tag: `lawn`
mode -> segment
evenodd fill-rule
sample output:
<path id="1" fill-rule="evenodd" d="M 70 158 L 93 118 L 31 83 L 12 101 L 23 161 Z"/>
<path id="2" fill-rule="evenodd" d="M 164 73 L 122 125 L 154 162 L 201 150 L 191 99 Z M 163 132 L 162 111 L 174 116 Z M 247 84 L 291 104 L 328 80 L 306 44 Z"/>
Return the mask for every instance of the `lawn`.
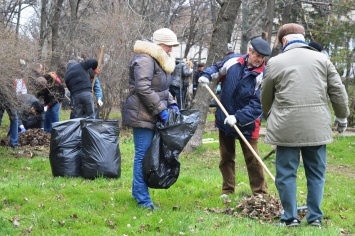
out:
<path id="1" fill-rule="evenodd" d="M 246 169 L 239 145 L 237 145 L 237 185 L 236 193 L 230 197 L 231 201 L 227 202 L 220 198 L 221 190 L 221 175 L 218 168 L 219 154 L 217 141 L 205 143 L 193 152 L 180 155 L 181 168 L 179 178 L 176 183 L 167 190 L 155 189 L 149 190 L 153 200 L 160 208 L 153 212 L 138 206 L 131 196 L 131 189 L 133 158 L 133 141 L 130 130 L 120 130 L 121 177 L 117 179 L 98 178 L 93 180 L 74 178 L 53 177 L 48 157 L 49 147 L 37 148 L 34 158 L 18 158 L 17 152 L 29 150 L 25 147 L 15 150 L 5 147 L 0 147 L 0 235 L 351 235 L 355 234 L 355 187 L 355 161 L 354 157 L 355 137 L 346 137 L 336 135 L 332 144 L 328 145 L 328 163 L 323 208 L 324 216 L 324 225 L 321 229 L 308 226 L 304 220 L 299 228 L 276 227 L 272 224 L 279 219 L 268 221 L 220 213 L 228 207 L 235 208 L 244 194 L 251 194 Z M 298 205 L 305 205 L 306 186 L 303 168 L 299 168 L 298 178 Z M 261 138 L 259 149 L 262 158 L 272 150 L 271 146 L 263 143 Z M 217 132 L 213 128 L 206 131 L 203 138 L 218 140 Z M 275 176 L 274 154 L 264 163 Z M 0 131 L 1 139 L 5 136 L 9 118 L 4 117 Z M 270 194 L 278 195 L 273 181 L 267 176 Z M 67 111 L 61 111 L 62 120 L 70 116 Z M 206 120 L 209 124 L 213 123 L 213 116 L 211 112 Z"/>

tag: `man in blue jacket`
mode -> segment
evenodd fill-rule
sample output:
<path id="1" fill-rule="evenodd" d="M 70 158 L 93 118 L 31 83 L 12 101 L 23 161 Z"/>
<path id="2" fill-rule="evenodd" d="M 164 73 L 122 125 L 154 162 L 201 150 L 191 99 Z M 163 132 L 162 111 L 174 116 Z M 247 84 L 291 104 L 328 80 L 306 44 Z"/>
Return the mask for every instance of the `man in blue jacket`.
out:
<path id="1" fill-rule="evenodd" d="M 73 118 L 95 118 L 94 107 L 94 102 L 92 92 L 92 87 L 88 72 L 90 68 L 91 69 L 98 74 L 100 70 L 96 70 L 99 62 L 95 59 L 90 59 L 83 62 L 78 63 L 74 61 L 70 61 L 67 65 L 67 70 L 64 78 L 66 85 L 70 92 L 73 98 L 73 104 L 74 108 L 73 113 Z"/>
<path id="2" fill-rule="evenodd" d="M 271 51 L 270 47 L 266 41 L 260 38 L 254 38 L 249 45 L 247 54 L 242 56 L 235 54 L 234 56 L 228 57 L 203 71 L 199 80 L 200 85 L 207 85 L 211 79 L 216 80 L 225 75 L 225 77 L 220 95 L 220 101 L 230 116 L 226 117 L 221 109 L 217 108 L 216 115 L 216 126 L 219 130 L 219 146 L 221 158 L 219 166 L 223 178 L 222 191 L 222 197 L 226 197 L 235 192 L 235 139 L 240 139 L 240 143 L 243 153 L 249 177 L 250 186 L 253 194 L 267 194 L 268 190 L 262 165 L 257 160 L 233 127 L 235 123 L 238 127 L 255 151 L 258 154 L 258 148 L 257 144 L 259 135 L 262 112 L 260 100 L 260 88 L 265 66 L 265 57 L 270 55 Z"/>

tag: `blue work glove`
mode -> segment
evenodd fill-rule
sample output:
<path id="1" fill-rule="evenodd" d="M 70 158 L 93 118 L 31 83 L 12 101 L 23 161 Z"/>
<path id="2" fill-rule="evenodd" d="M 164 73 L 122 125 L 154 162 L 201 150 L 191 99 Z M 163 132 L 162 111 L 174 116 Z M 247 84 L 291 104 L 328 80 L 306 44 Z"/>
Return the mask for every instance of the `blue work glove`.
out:
<path id="1" fill-rule="evenodd" d="M 178 114 L 180 114 L 180 111 L 177 105 L 176 104 L 172 104 L 167 107 L 174 110 L 176 110 L 174 111 Z"/>
<path id="2" fill-rule="evenodd" d="M 26 130 L 23 125 L 20 125 L 20 132 L 22 133 L 26 132 Z"/>
<path id="3" fill-rule="evenodd" d="M 165 123 L 166 123 L 166 122 L 168 119 L 168 114 L 167 110 L 163 110 L 163 111 L 159 113 L 159 117 L 162 122 Z"/>
<path id="4" fill-rule="evenodd" d="M 221 84 L 222 83 L 218 83 L 216 90 L 216 94 L 219 94 L 221 91 L 221 87 L 222 89 Z"/>

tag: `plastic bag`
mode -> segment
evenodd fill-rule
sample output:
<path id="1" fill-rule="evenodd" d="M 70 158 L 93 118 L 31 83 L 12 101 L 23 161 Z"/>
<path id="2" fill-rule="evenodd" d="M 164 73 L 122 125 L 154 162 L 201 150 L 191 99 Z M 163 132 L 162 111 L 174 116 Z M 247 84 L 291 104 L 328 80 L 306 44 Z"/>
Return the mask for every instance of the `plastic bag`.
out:
<path id="1" fill-rule="evenodd" d="M 168 109 L 169 115 L 168 121 L 164 124 L 157 122 L 156 129 L 152 143 L 143 160 L 143 177 L 149 188 L 163 189 L 162 188 L 166 189 L 175 183 L 178 178 L 180 171 L 180 163 L 178 160 L 178 156 L 195 132 L 199 122 L 199 110 L 182 110 L 180 114 L 178 114 L 172 109 Z"/>
<path id="2" fill-rule="evenodd" d="M 85 119 L 81 121 L 82 135 L 82 164 L 81 173 L 84 178 L 92 179 L 99 177 L 118 178 L 121 174 L 121 158 L 119 146 L 119 129 L 117 120 L 106 121 L 102 120 Z"/>
<path id="3" fill-rule="evenodd" d="M 78 119 L 74 119 L 58 122 L 53 123 L 52 127 L 50 145 L 50 151 L 49 158 L 53 176 L 64 176 L 73 177 L 80 176 L 81 166 L 81 157 L 80 155 L 82 146 L 81 139 L 81 135 L 80 118 Z"/>

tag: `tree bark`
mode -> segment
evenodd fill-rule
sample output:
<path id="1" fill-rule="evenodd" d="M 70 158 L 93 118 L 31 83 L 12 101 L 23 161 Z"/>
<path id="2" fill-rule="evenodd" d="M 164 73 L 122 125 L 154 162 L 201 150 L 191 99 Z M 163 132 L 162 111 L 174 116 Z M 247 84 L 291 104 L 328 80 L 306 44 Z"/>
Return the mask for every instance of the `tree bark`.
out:
<path id="1" fill-rule="evenodd" d="M 212 65 L 218 61 L 222 60 L 225 55 L 225 49 L 228 42 L 230 41 L 238 11 L 240 7 L 241 1 L 239 0 L 227 0 L 222 3 L 215 25 L 214 23 L 213 31 L 209 48 L 208 53 L 208 57 L 206 62 L 206 66 Z M 186 152 L 192 151 L 197 147 L 202 144 L 202 137 L 205 125 L 207 115 L 211 98 L 211 95 L 207 92 L 205 88 L 199 86 L 195 98 L 194 97 L 195 102 L 192 107 L 192 109 L 199 109 L 200 113 L 200 121 L 197 129 L 195 133 L 186 146 L 184 150 Z M 217 86 L 212 81 L 210 84 L 213 89 Z"/>

